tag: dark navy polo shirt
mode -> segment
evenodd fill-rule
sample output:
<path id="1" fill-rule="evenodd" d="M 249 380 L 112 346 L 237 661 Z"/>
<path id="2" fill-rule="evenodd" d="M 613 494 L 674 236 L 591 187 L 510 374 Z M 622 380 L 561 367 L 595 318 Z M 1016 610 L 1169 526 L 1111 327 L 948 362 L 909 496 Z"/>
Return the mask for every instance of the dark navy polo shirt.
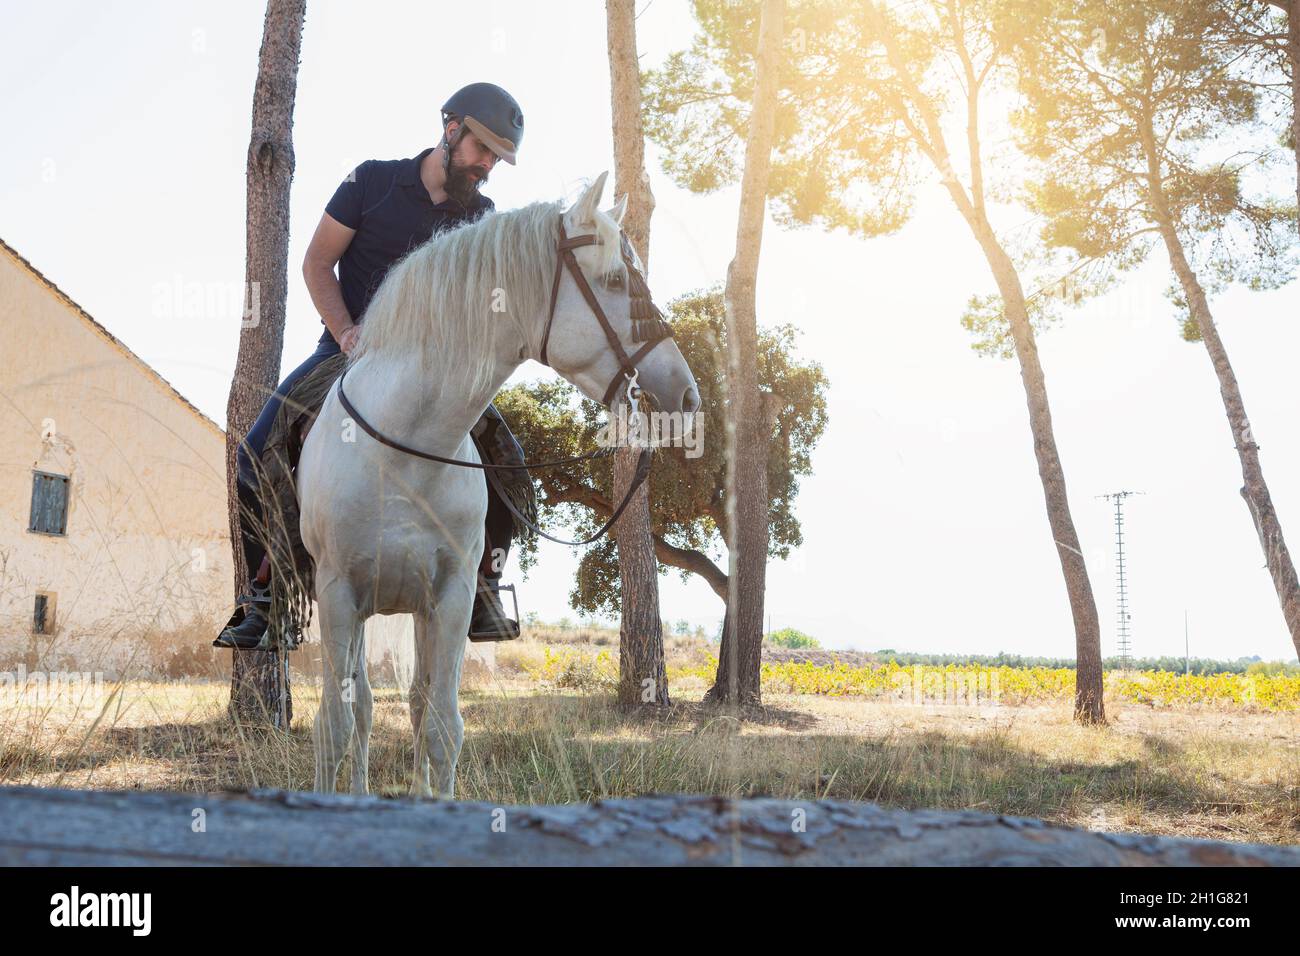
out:
<path id="1" fill-rule="evenodd" d="M 357 231 L 338 264 L 338 274 L 344 302 L 354 322 L 360 322 L 373 296 L 390 267 L 416 247 L 427 241 L 434 233 L 477 218 L 495 207 L 492 200 L 475 192 L 475 201 L 467 209 L 450 197 L 435 205 L 418 175 L 421 161 L 434 149 L 429 147 L 411 159 L 364 162 L 340 185 L 326 207 L 326 212 L 341 224 Z M 319 342 L 332 342 L 334 338 L 327 327 Z"/>

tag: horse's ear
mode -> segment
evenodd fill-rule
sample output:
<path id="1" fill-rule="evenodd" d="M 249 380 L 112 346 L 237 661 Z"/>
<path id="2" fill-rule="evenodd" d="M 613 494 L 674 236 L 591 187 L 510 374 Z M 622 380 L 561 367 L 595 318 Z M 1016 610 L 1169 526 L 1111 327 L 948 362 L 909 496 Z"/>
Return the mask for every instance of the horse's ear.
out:
<path id="1" fill-rule="evenodd" d="M 617 203 L 605 213 L 621 226 L 621 224 L 626 213 L 628 202 L 628 196 L 625 192 L 620 198 Z"/>
<path id="2" fill-rule="evenodd" d="M 585 191 L 568 213 L 571 223 L 578 224 L 594 223 L 595 219 L 595 212 L 598 208 L 608 174 L 608 170 L 600 174 L 596 179 Z"/>

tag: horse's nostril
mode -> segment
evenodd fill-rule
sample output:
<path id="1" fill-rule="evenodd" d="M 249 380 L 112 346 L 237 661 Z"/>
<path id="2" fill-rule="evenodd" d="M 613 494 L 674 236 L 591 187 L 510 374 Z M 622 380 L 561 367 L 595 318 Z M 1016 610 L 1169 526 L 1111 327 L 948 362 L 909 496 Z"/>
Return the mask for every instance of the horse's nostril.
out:
<path id="1" fill-rule="evenodd" d="M 685 391 L 682 397 L 681 404 L 682 411 L 688 414 L 691 414 L 699 410 L 700 404 L 700 399 L 698 391 L 694 386 L 689 386 Z"/>

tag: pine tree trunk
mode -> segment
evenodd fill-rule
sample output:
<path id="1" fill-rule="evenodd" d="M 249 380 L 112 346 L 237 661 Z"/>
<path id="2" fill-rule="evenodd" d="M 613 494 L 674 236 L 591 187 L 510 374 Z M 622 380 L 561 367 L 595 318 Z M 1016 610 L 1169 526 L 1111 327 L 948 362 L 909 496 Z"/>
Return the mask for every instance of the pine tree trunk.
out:
<path id="1" fill-rule="evenodd" d="M 943 175 L 943 183 L 983 251 L 1001 295 L 1025 389 L 1035 453 L 1051 531 L 1067 588 L 1076 640 L 1076 674 L 1075 719 L 1086 724 L 1105 724 L 1103 678 L 1099 622 L 1090 580 L 1071 513 L 1064 474 L 1055 439 L 1045 379 L 1016 266 L 997 239 L 986 213 L 983 170 L 976 118 L 976 93 L 969 91 L 967 135 L 971 169 L 970 196 L 952 172 L 953 168 L 937 115 L 911 75 L 908 64 L 889 24 L 876 7 L 867 8 L 887 50 L 889 61 L 912 103 L 923 116 L 925 133 L 912 132 L 925 143 L 923 148 Z M 900 120 L 910 111 L 899 103 Z"/>
<path id="2" fill-rule="evenodd" d="M 955 175 L 940 121 L 930 99 L 911 76 L 910 67 L 894 28 L 878 7 L 867 5 L 870 20 L 885 46 L 890 64 L 902 85 L 905 98 L 894 93 L 895 112 L 942 175 L 943 183 L 983 251 L 999 288 L 1025 390 L 1035 453 L 1051 531 L 1067 588 L 1076 639 L 1076 674 L 1075 719 L 1086 724 L 1105 724 L 1103 678 L 1099 622 L 1090 580 L 1071 513 L 1064 474 L 1056 444 L 1044 376 L 1018 273 L 987 219 L 982 160 L 977 121 L 978 94 L 972 74 L 968 88 L 967 140 L 970 152 L 970 195 Z M 916 128 L 910 118 L 913 108 L 921 114 L 924 130 Z M 954 18 L 953 31 L 961 31 L 960 23 Z"/>
<path id="3" fill-rule="evenodd" d="M 725 296 L 728 347 L 726 440 L 729 583 L 728 610 L 715 683 L 705 698 L 711 702 L 744 705 L 761 703 L 761 662 L 766 564 L 769 541 L 766 463 L 771 432 L 758 381 L 758 343 L 756 313 L 756 285 L 774 134 L 780 48 L 783 34 L 784 0 L 763 0 L 755 84 L 742 183 L 735 255 L 728 269 Z"/>
<path id="4" fill-rule="evenodd" d="M 742 692 L 738 698 L 724 690 L 741 684 L 739 665 L 741 648 L 737 638 L 738 629 L 732 627 L 730 583 L 732 579 L 724 576 L 729 592 L 724 601 L 724 616 L 719 654 L 719 664 L 713 687 L 706 693 L 705 702 L 719 703 L 738 699 L 742 703 L 761 704 L 759 693 Z M 760 414 L 763 425 L 760 433 L 766 442 L 774 432 L 780 404 L 778 397 L 768 392 L 760 392 Z M 750 669 L 745 676 L 761 691 L 761 667 L 763 627 L 761 605 L 758 610 L 758 635 L 755 655 L 747 660 Z M 764 458 L 764 478 L 763 489 L 766 501 L 767 489 Z M 733 569 L 737 566 L 736 562 L 730 562 Z M 766 515 L 764 515 L 764 528 L 766 529 Z M 764 549 L 768 545 L 764 538 Z"/>
<path id="5" fill-rule="evenodd" d="M 1258 445 L 1253 434 L 1236 378 L 1208 305 L 1208 300 L 1185 254 L 1163 188 L 1160 163 L 1152 127 L 1146 122 L 1140 130 L 1148 162 L 1148 188 L 1151 207 L 1171 263 L 1219 382 L 1221 396 L 1239 458 L 1244 482 L 1240 492 L 1250 512 L 1280 604 L 1285 622 L 1298 655 L 1300 651 L 1300 584 L 1262 469 Z"/>
<path id="6" fill-rule="evenodd" d="M 618 547 L 622 610 L 620 629 L 620 676 L 617 699 L 623 707 L 670 706 L 662 628 L 659 612 L 658 572 L 650 530 L 648 487 L 643 483 L 615 529 Z M 615 454 L 614 475 L 615 498 L 621 501 L 635 471 L 637 452 L 636 448 L 622 448 Z"/>
<path id="7" fill-rule="evenodd" d="M 1290 0 L 1290 5 L 1287 11 L 1288 24 L 1287 51 L 1291 64 L 1292 106 L 1291 128 L 1297 168 L 1296 190 L 1297 200 L 1297 228 L 1300 229 L 1300 0 Z"/>
<path id="8" fill-rule="evenodd" d="M 619 704 L 626 707 L 646 705 L 669 706 L 669 699 L 659 601 L 658 577 L 649 506 L 649 484 L 648 479 L 638 490 L 614 530 L 618 547 L 621 599 Z M 650 221 L 655 202 L 644 165 L 644 136 L 641 109 L 642 93 L 636 47 L 634 0 L 606 0 L 615 172 L 615 197 L 626 194 L 629 200 L 622 226 L 648 273 Z M 621 501 L 630 485 L 639 455 L 636 447 L 622 447 L 615 453 L 613 501 Z"/>
<path id="9" fill-rule="evenodd" d="M 1051 531 L 1067 588 L 1076 640 L 1076 686 L 1074 718 L 1083 724 L 1105 724 L 1104 687 L 1099 620 L 1089 575 L 1072 516 L 1063 468 L 1056 444 L 1046 384 L 1019 277 L 1013 263 L 988 230 L 981 230 L 980 240 L 1002 296 L 1025 391 L 1036 458 Z"/>
<path id="10" fill-rule="evenodd" d="M 290 187 L 294 168 L 292 125 L 298 65 L 306 0 L 268 0 L 252 112 L 252 131 L 247 160 L 246 263 L 246 303 L 235 373 L 228 399 L 226 439 L 228 487 L 236 596 L 247 590 L 249 576 L 241 545 L 238 510 L 236 449 L 278 383 L 286 309 Z M 233 651 L 230 712 L 235 718 L 287 729 L 293 715 L 287 663 L 278 651 Z"/>
<path id="11" fill-rule="evenodd" d="M 1253 435 L 1236 378 L 1208 305 L 1204 292 L 1180 251 L 1176 254 L 1180 263 L 1176 269 L 1196 323 L 1219 382 L 1222 399 L 1239 457 L 1244 484 L 1240 491 L 1252 517 L 1279 600 L 1285 622 L 1298 655 L 1300 655 L 1300 580 L 1285 541 L 1280 521 L 1272 502 L 1259 457 L 1259 446 Z M 1176 256 L 1171 249 L 1171 261 Z"/>

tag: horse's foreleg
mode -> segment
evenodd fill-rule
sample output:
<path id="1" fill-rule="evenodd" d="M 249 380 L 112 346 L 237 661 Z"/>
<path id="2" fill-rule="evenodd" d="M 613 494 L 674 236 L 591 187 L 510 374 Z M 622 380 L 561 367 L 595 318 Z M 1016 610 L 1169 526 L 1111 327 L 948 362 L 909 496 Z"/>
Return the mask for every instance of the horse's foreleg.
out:
<path id="1" fill-rule="evenodd" d="M 362 622 L 357 612 L 354 600 L 347 586 L 334 582 L 318 594 L 323 665 L 321 703 L 314 723 L 315 767 L 315 791 L 331 793 L 335 791 L 339 766 L 352 738 L 355 721 L 352 704 L 356 699 L 357 681 L 354 672 L 355 653 Z"/>
<path id="2" fill-rule="evenodd" d="M 429 680 L 428 648 L 430 641 L 429 616 L 417 614 L 414 618 L 414 674 L 408 699 L 411 722 L 415 744 L 415 761 L 411 795 L 418 797 L 431 796 L 430 767 L 424 732 L 424 716 L 427 711 Z"/>
<path id="3" fill-rule="evenodd" d="M 357 643 L 355 674 L 355 697 L 352 708 L 355 723 L 351 790 L 353 794 L 368 794 L 368 755 L 369 739 L 372 727 L 373 697 L 366 666 L 363 622 L 358 622 L 359 637 Z"/>
<path id="4" fill-rule="evenodd" d="M 458 692 L 473 597 L 473 577 L 466 583 L 462 576 L 455 584 L 442 587 L 425 629 L 426 670 L 428 685 L 423 735 L 432 774 L 432 789 L 439 798 L 448 799 L 453 797 L 456 766 L 464 739 L 464 724 L 458 708 Z"/>

